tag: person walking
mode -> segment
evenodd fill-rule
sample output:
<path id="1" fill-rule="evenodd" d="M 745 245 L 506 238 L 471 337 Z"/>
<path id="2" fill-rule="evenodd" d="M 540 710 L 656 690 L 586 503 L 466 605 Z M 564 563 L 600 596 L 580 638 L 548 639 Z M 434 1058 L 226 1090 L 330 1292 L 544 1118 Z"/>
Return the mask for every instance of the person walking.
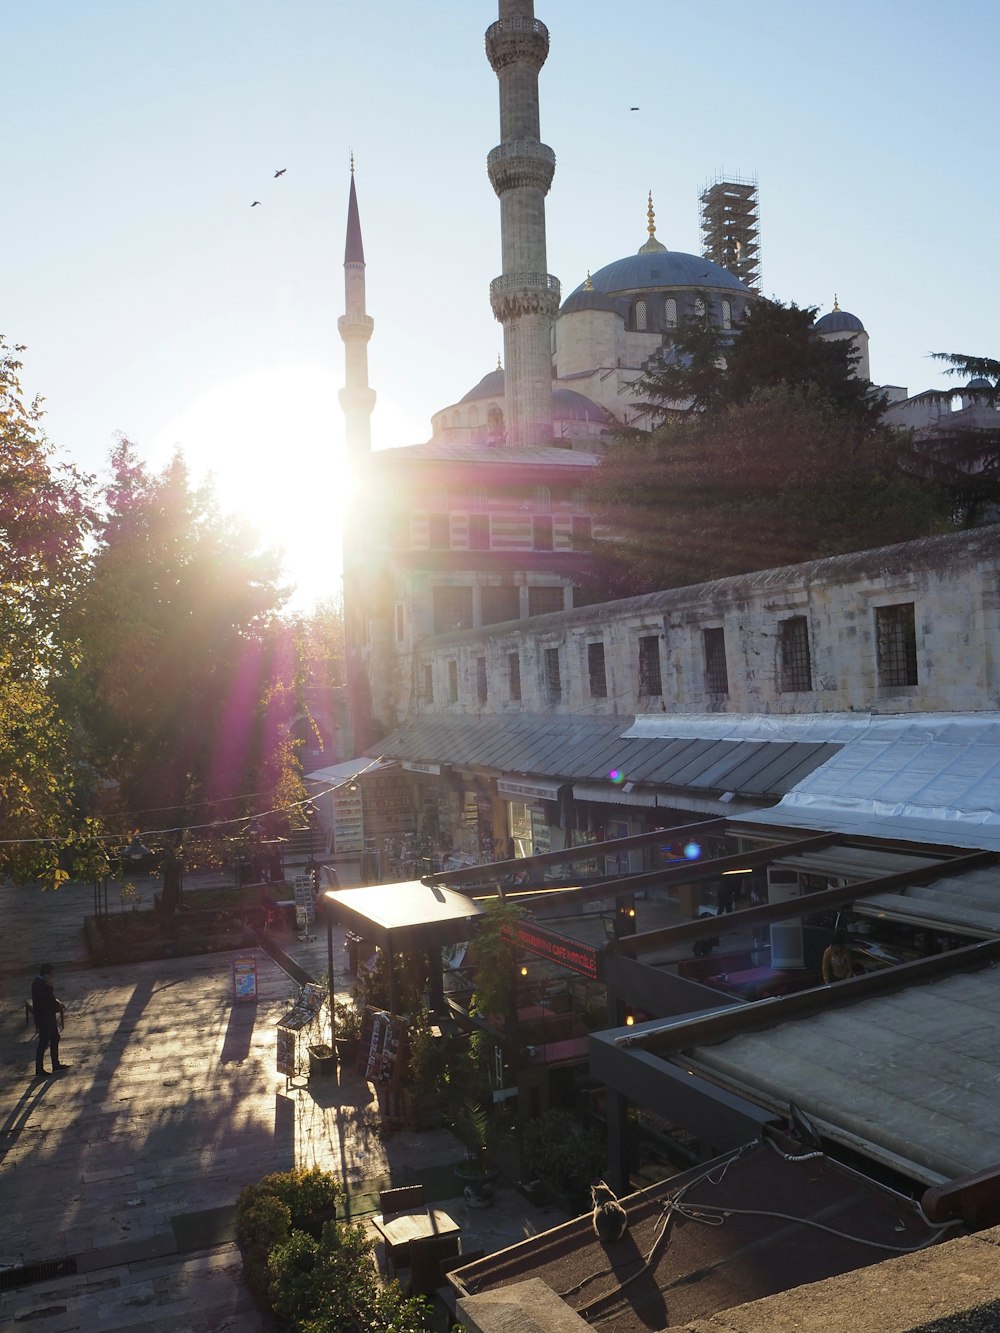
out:
<path id="1" fill-rule="evenodd" d="M 46 1047 L 51 1053 L 52 1073 L 67 1069 L 67 1065 L 60 1063 L 58 1053 L 60 1034 L 59 1022 L 65 1011 L 65 1006 L 55 995 L 52 979 L 54 968 L 51 963 L 42 963 L 31 987 L 31 1008 L 38 1036 L 35 1060 L 35 1077 L 48 1076 L 43 1064 Z"/>

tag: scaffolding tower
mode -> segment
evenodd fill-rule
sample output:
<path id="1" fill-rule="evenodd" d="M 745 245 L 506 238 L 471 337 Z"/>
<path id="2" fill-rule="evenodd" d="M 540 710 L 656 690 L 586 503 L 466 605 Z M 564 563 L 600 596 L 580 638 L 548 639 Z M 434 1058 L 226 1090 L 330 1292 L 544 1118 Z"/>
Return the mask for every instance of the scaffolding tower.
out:
<path id="1" fill-rule="evenodd" d="M 708 184 L 700 194 L 704 256 L 731 272 L 753 290 L 761 291 L 761 267 L 759 232 L 759 203 L 757 179 L 725 178 L 720 177 Z"/>

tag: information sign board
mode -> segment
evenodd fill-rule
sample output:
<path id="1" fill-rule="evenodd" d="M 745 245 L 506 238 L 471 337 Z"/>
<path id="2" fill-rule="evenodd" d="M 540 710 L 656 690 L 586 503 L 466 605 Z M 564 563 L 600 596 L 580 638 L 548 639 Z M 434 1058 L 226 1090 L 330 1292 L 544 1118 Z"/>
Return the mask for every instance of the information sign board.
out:
<path id="1" fill-rule="evenodd" d="M 256 1001 L 258 997 L 257 980 L 257 965 L 255 956 L 245 956 L 233 960 L 232 967 L 232 976 L 233 998 L 234 1002 L 247 1001 Z"/>

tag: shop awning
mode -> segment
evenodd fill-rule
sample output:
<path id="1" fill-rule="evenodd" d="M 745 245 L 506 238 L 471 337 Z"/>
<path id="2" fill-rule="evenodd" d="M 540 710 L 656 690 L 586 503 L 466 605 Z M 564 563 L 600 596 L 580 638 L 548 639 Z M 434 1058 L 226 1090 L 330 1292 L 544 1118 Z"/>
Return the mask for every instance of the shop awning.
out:
<path id="1" fill-rule="evenodd" d="M 427 885 L 418 880 L 401 882 L 327 891 L 320 898 L 331 905 L 337 919 L 363 937 L 385 948 L 402 951 L 412 948 L 427 948 L 469 940 L 477 919 L 485 909 L 464 894 L 436 885 Z"/>

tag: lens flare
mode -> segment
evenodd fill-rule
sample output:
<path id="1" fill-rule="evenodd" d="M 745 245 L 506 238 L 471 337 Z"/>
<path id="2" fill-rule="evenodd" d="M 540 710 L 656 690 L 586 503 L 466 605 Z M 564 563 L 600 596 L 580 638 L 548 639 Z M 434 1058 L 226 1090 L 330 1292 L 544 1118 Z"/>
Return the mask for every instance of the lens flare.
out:
<path id="1" fill-rule="evenodd" d="M 685 844 L 683 851 L 685 858 L 689 860 L 695 860 L 700 857 L 702 849 L 698 843 L 692 841 Z"/>
<path id="2" fill-rule="evenodd" d="M 616 769 L 612 769 L 608 774 L 610 781 L 618 785 L 625 781 L 625 777 L 623 773 Z"/>

